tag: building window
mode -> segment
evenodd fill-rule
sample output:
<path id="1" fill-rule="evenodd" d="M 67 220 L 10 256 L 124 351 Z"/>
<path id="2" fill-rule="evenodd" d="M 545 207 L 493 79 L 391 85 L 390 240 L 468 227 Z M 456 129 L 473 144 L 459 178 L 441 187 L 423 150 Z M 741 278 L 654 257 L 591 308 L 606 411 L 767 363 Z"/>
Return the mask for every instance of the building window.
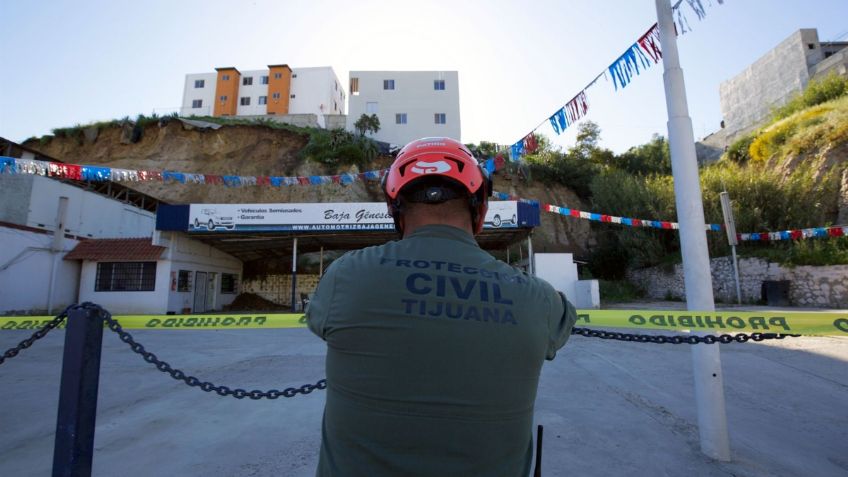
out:
<path id="1" fill-rule="evenodd" d="M 394 90 L 395 88 L 395 82 L 392 78 L 388 80 L 384 80 L 383 83 L 383 89 L 386 90 Z"/>
<path id="2" fill-rule="evenodd" d="M 335 82 L 335 91 L 338 91 L 338 82 Z"/>
<path id="3" fill-rule="evenodd" d="M 202 99 L 196 99 L 192 101 L 192 108 L 201 108 L 202 106 Z"/>
<path id="4" fill-rule="evenodd" d="M 434 90 L 445 90 L 445 80 L 434 80 Z"/>
<path id="5" fill-rule="evenodd" d="M 237 292 L 238 284 L 238 279 L 237 275 L 233 274 L 222 273 L 221 278 L 221 294 L 234 294 Z"/>
<path id="6" fill-rule="evenodd" d="M 358 95 L 359 93 L 359 78 L 350 78 L 350 91 L 352 95 Z"/>
<path id="7" fill-rule="evenodd" d="M 407 114 L 405 113 L 400 113 L 396 114 L 396 124 L 407 124 Z"/>
<path id="8" fill-rule="evenodd" d="M 446 124 L 446 117 L 445 113 L 435 113 L 434 117 L 435 123 L 436 124 Z"/>
<path id="9" fill-rule="evenodd" d="M 290 97 L 292 99 L 293 99 L 297 96 L 295 94 L 291 94 Z"/>
<path id="10" fill-rule="evenodd" d="M 274 78 L 276 79 L 280 79 L 282 78 L 282 74 L 278 72 L 274 74 Z"/>
<path id="11" fill-rule="evenodd" d="M 243 106 L 249 106 L 250 104 L 250 97 L 241 97 L 240 100 L 240 105 Z"/>
<path id="12" fill-rule="evenodd" d="M 267 103 L 267 96 L 259 96 L 258 99 L 258 104 L 261 105 L 266 105 Z"/>
<path id="13" fill-rule="evenodd" d="M 223 103 L 227 101 L 228 97 L 225 95 L 221 95 L 220 98 L 221 103 Z"/>
<path id="14" fill-rule="evenodd" d="M 195 88 L 204 88 L 205 86 L 205 80 L 201 80 L 195 80 L 194 85 Z"/>
<path id="15" fill-rule="evenodd" d="M 157 262 L 98 262 L 95 283 L 95 291 L 100 292 L 123 291 L 154 291 L 155 287 L 156 269 Z"/>
<path id="16" fill-rule="evenodd" d="M 366 105 L 366 113 L 369 114 L 377 114 L 378 112 L 378 103 L 376 102 L 367 102 Z"/>
<path id="17" fill-rule="evenodd" d="M 243 80 L 243 85 L 245 86 L 249 86 L 253 84 L 252 82 L 253 78 L 251 77 L 244 77 Z"/>
<path id="18" fill-rule="evenodd" d="M 260 81 L 262 85 L 266 85 L 269 84 L 269 76 L 265 75 L 264 75 L 262 76 L 261 77 L 261 81 Z"/>
<path id="19" fill-rule="evenodd" d="M 333 111 L 334 109 L 334 112 L 338 110 L 337 106 L 337 102 L 334 100 L 333 104 L 334 106 Z"/>
<path id="20" fill-rule="evenodd" d="M 180 292 L 190 292 L 192 287 L 192 275 L 191 271 L 185 270 L 179 270 L 178 274 L 177 291 Z"/>
<path id="21" fill-rule="evenodd" d="M 297 74 L 292 74 L 292 78 L 297 78 Z"/>
<path id="22" fill-rule="evenodd" d="M 227 74 L 223 74 L 225 75 L 222 75 L 222 81 L 228 81 L 230 78 L 231 77 Z"/>
<path id="23" fill-rule="evenodd" d="M 277 100 L 281 99 L 279 98 L 281 97 L 279 92 L 276 92 L 272 94 L 272 99 Z"/>
<path id="24" fill-rule="evenodd" d="M 808 45 L 808 49 L 812 50 L 815 49 L 815 44 L 811 43 L 809 44 Z"/>

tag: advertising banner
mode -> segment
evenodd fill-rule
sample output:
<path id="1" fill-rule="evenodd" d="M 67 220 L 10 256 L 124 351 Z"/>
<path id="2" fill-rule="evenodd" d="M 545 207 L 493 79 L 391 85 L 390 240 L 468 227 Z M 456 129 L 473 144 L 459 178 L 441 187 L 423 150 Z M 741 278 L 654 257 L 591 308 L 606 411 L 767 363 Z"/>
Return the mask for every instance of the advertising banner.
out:
<path id="1" fill-rule="evenodd" d="M 189 222 L 186 227 L 189 232 L 275 231 L 332 231 L 355 230 L 394 230 L 393 220 L 387 211 L 386 203 L 370 202 L 368 203 L 291 203 L 269 204 L 192 204 L 189 209 Z M 491 201 L 485 221 L 485 228 L 518 228 L 518 209 L 516 201 Z"/>

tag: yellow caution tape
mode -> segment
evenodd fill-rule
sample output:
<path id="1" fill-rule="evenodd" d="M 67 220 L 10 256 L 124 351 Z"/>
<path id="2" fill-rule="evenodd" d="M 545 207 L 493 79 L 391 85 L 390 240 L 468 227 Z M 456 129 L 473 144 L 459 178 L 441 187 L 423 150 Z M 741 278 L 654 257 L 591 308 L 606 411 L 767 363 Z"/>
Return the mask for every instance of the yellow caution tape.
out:
<path id="1" fill-rule="evenodd" d="M 848 336 L 848 313 L 818 312 L 741 312 L 729 310 L 721 310 L 710 312 L 667 310 L 578 310 L 577 326 L 604 327 L 708 332 L 716 334 L 753 333 L 751 332 L 814 335 L 839 335 Z"/>
<path id="2" fill-rule="evenodd" d="M 578 310 L 577 326 L 685 331 L 689 330 L 719 334 L 748 333 L 752 332 L 813 335 L 848 336 L 848 313 L 818 312 L 741 312 L 726 310 L 711 312 L 700 312 L 669 310 Z M 114 316 L 124 329 L 189 330 L 254 329 L 273 329 L 306 327 L 306 322 L 304 314 L 218 314 L 214 315 L 122 315 Z M 48 316 L 30 316 L 26 317 L 0 317 L 0 330 L 32 330 L 40 328 L 53 319 Z"/>

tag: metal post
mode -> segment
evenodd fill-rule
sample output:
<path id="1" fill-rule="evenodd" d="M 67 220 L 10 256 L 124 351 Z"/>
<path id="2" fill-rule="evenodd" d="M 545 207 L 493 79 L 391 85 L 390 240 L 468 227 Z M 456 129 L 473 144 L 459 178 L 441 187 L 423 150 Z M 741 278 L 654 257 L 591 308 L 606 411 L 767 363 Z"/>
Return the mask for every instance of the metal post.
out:
<path id="1" fill-rule="evenodd" d="M 59 200 L 55 225 L 55 229 L 50 251 L 51 255 L 51 269 L 48 283 L 47 306 L 48 314 L 53 315 L 53 297 L 56 284 L 56 276 L 59 265 L 59 256 L 64 248 L 64 233 L 67 213 L 68 197 L 61 196 Z"/>
<path id="2" fill-rule="evenodd" d="M 736 234 L 735 223 L 731 204 L 728 192 L 726 190 L 720 193 L 720 199 L 728 242 L 732 250 L 732 264 L 734 271 L 737 296 L 737 302 L 741 305 L 741 290 L 739 277 L 738 264 L 736 253 L 736 246 L 738 242 Z"/>
<path id="3" fill-rule="evenodd" d="M 53 464 L 53 476 L 71 477 L 90 476 L 92 467 L 101 352 L 102 348 L 103 320 L 98 310 L 84 309 L 75 309 L 70 311 L 66 330 L 57 422 L 55 437 Z"/>
<path id="4" fill-rule="evenodd" d="M 714 310 L 710 263 L 707 247 L 704 214 L 698 173 L 693 129 L 688 110 L 683 73 L 680 67 L 672 10 L 669 0 L 655 0 L 663 58 L 665 91 L 668 115 L 668 129 L 676 203 L 683 262 L 687 309 L 708 312 Z M 701 450 L 708 457 L 729 462 L 730 456 L 719 346 L 699 344 L 691 346 Z"/>
<path id="5" fill-rule="evenodd" d="M 319 280 L 323 275 L 323 254 L 324 248 L 322 245 L 320 249 L 319 268 Z"/>
<path id="6" fill-rule="evenodd" d="M 533 249 L 532 244 L 532 240 L 529 235 L 527 239 L 528 245 L 528 271 L 530 275 L 535 275 L 535 269 Z"/>
<path id="7" fill-rule="evenodd" d="M 291 312 L 296 314 L 296 288 L 297 272 L 296 268 L 297 262 L 297 236 L 293 240 L 292 271 L 291 269 L 292 274 L 291 303 Z"/>
<path id="8" fill-rule="evenodd" d="M 732 251 L 732 257 L 736 288 L 737 299 L 737 303 L 741 305 L 742 304 L 741 293 L 741 288 L 739 274 L 738 262 L 736 252 L 736 246 L 734 245 L 731 247 Z"/>

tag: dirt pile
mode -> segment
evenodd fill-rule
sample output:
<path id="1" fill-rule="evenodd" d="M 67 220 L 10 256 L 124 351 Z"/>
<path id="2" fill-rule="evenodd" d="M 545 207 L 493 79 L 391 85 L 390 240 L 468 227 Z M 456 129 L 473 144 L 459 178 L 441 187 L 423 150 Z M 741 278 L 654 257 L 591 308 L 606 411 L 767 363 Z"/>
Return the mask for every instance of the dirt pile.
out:
<path id="1" fill-rule="evenodd" d="M 43 144 L 36 140 L 29 141 L 24 145 L 65 162 L 80 164 L 105 165 L 116 168 L 224 175 L 293 176 L 328 175 L 349 172 L 362 172 L 353 168 L 341 170 L 328 170 L 320 164 L 304 160 L 298 154 L 308 141 L 308 135 L 284 129 L 276 129 L 260 125 L 226 125 L 215 130 L 190 128 L 178 120 L 147 125 L 137 143 L 127 141 L 121 127 L 106 127 L 89 136 L 57 137 Z M 255 186 L 233 187 L 215 185 L 148 182 L 130 183 L 129 187 L 171 203 L 262 203 L 383 201 L 383 195 L 376 181 L 356 181 L 351 185 L 329 184 L 317 186 L 259 187 Z M 536 252 L 571 252 L 584 257 L 592 241 L 588 222 L 562 217 L 541 211 L 542 226 L 534 232 L 533 245 Z M 586 208 L 574 193 L 564 186 L 551 186 L 538 183 L 529 184 L 517 178 L 506 179 L 496 174 L 494 190 L 554 204 L 580 208 Z M 386 168 L 392 159 L 384 157 L 369 165 L 368 170 Z"/>
<path id="2" fill-rule="evenodd" d="M 223 307 L 225 311 L 239 311 L 243 312 L 248 311 L 286 311 L 286 306 L 274 302 L 252 293 L 240 293 L 231 304 Z"/>

